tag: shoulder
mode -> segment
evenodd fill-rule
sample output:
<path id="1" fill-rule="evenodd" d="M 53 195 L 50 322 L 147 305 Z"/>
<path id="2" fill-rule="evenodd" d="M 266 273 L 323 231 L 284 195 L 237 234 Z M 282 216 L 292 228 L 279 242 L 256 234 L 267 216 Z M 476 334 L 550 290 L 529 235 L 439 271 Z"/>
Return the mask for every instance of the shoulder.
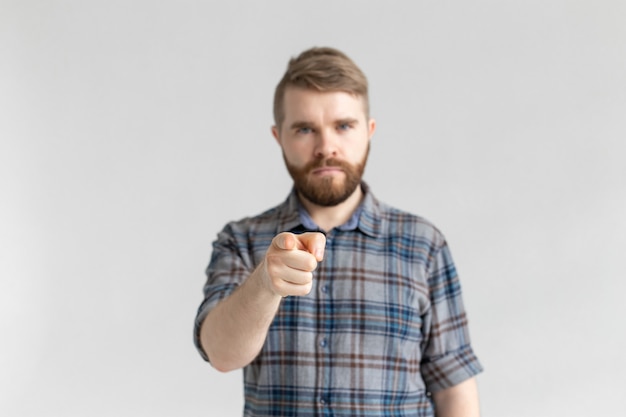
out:
<path id="1" fill-rule="evenodd" d="M 434 225 L 431 221 L 424 217 L 395 207 L 374 198 L 373 202 L 376 209 L 372 211 L 373 215 L 377 216 L 380 223 L 380 230 L 382 234 L 391 237 L 401 237 L 406 240 L 417 240 L 426 241 L 432 245 L 437 247 L 443 245 L 445 241 L 445 237 L 439 228 Z"/>

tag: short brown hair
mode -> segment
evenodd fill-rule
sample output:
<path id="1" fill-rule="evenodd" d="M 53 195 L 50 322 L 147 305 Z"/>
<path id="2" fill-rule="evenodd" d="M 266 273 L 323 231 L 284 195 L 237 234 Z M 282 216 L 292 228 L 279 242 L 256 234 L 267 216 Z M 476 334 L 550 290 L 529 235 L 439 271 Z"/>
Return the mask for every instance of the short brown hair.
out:
<path id="1" fill-rule="evenodd" d="M 328 47 L 314 47 L 302 52 L 298 57 L 290 59 L 286 72 L 276 87 L 274 99 L 274 120 L 279 130 L 285 116 L 283 103 L 286 89 L 291 86 L 322 91 L 344 91 L 362 98 L 364 102 L 366 116 L 369 115 L 368 83 L 366 77 L 356 64 L 347 56 L 339 50 Z"/>

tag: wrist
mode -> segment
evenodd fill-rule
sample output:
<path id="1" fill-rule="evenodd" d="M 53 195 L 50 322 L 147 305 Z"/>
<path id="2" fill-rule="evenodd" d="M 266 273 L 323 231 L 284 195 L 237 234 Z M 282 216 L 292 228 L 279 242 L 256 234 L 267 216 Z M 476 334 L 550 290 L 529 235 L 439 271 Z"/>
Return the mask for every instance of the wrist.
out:
<path id="1" fill-rule="evenodd" d="M 266 263 L 264 259 L 251 276 L 255 284 L 256 288 L 255 288 L 257 295 L 263 298 L 267 298 L 279 301 L 282 297 L 282 295 L 278 294 L 273 288 L 271 284 L 271 278 L 268 273 Z"/>

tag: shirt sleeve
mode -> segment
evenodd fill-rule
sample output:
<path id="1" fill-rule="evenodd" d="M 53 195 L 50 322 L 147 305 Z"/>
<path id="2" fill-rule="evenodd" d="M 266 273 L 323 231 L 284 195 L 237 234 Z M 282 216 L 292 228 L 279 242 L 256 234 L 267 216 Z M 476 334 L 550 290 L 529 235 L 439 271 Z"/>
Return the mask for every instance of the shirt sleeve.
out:
<path id="1" fill-rule="evenodd" d="M 222 300 L 228 296 L 249 276 L 252 271 L 252 267 L 246 262 L 241 250 L 237 243 L 234 232 L 231 225 L 227 225 L 218 235 L 217 239 L 213 243 L 213 250 L 210 262 L 206 270 L 207 280 L 203 289 L 204 295 L 204 299 L 198 309 L 194 326 L 194 344 L 205 361 L 210 361 L 200 342 L 200 328 L 204 320 L 210 311 Z"/>
<path id="2" fill-rule="evenodd" d="M 470 343 L 467 318 L 462 299 L 460 282 L 448 247 L 445 241 L 433 254 L 428 269 L 428 282 L 431 305 L 425 317 L 425 340 L 421 366 L 422 375 L 429 391 L 434 392 L 456 385 L 480 373 L 483 369 L 472 349 Z"/>

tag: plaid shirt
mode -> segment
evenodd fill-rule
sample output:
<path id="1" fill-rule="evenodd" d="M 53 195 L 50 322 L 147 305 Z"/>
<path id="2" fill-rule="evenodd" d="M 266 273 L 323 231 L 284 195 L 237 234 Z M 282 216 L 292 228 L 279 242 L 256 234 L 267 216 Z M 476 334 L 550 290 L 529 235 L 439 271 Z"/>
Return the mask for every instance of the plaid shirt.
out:
<path id="1" fill-rule="evenodd" d="M 314 273 L 313 288 L 308 296 L 284 298 L 268 333 L 264 346 L 255 360 L 244 368 L 245 416 L 434 416 L 430 393 L 452 386 L 481 372 L 482 368 L 471 347 L 457 273 L 444 237 L 434 226 L 422 218 L 392 208 L 377 200 L 363 183 L 364 200 L 349 222 L 328 232 L 324 258 Z M 238 287 L 262 260 L 274 236 L 285 231 L 297 233 L 319 230 L 300 206 L 296 195 L 293 191 L 284 203 L 258 216 L 230 223 L 219 233 L 207 272 L 208 279 L 204 289 L 205 298 L 198 311 L 195 326 L 195 343 L 204 359 L 208 360 L 199 343 L 199 325 L 213 307 Z"/>

